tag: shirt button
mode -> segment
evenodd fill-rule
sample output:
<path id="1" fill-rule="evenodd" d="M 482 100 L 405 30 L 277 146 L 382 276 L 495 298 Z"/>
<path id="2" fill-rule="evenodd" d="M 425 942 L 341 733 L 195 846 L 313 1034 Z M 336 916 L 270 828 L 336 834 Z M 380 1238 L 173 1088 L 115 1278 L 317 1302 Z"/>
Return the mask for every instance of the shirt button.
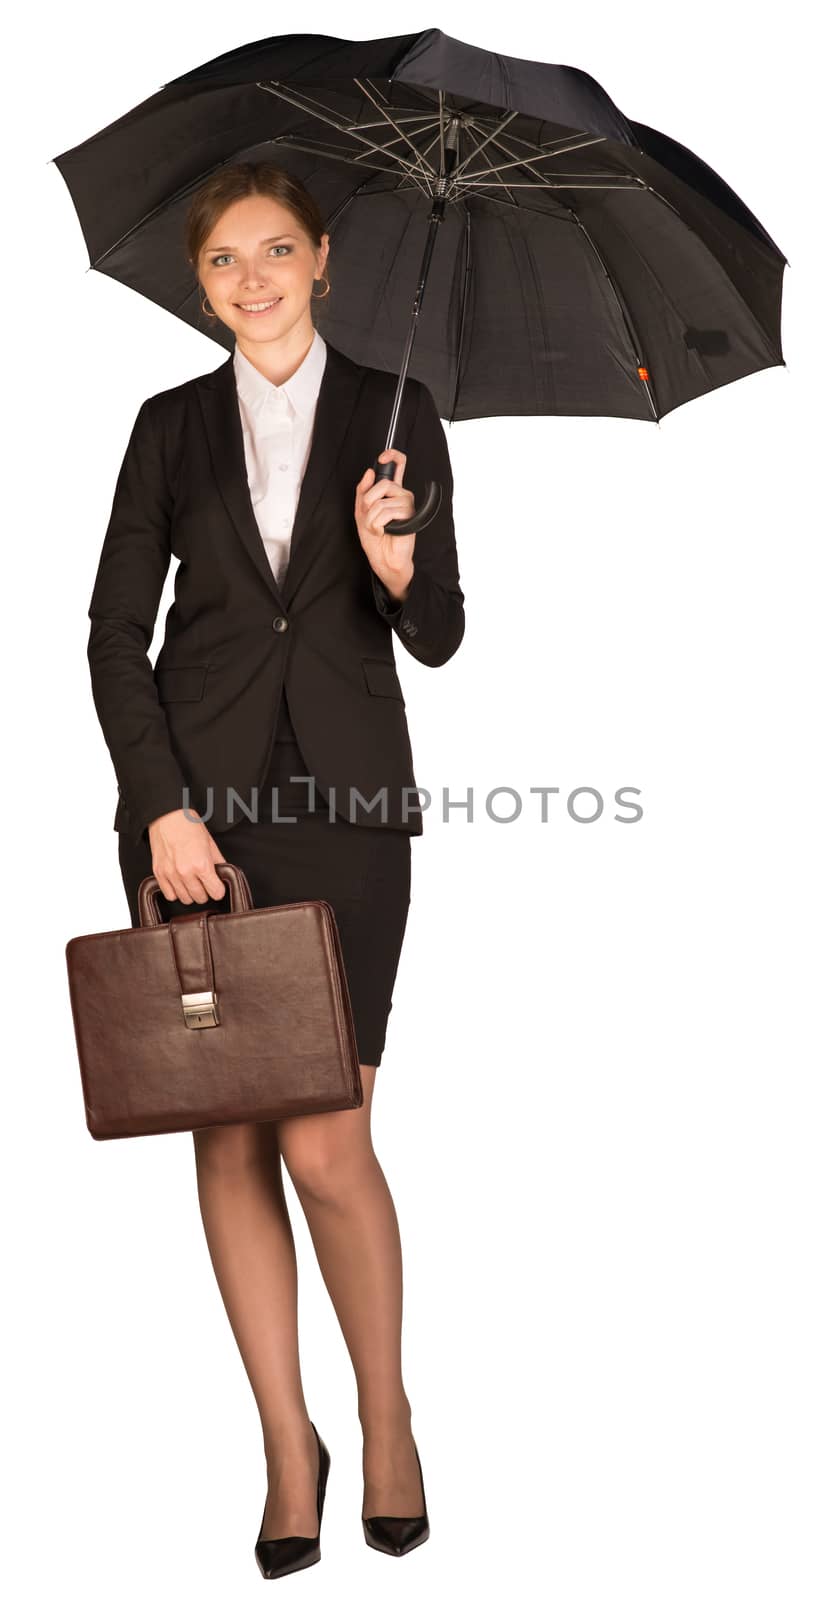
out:
<path id="1" fill-rule="evenodd" d="M 282 616 L 276 616 L 273 620 L 272 624 L 273 630 L 280 633 L 287 630 L 288 626 L 288 620 Z"/>
<path id="2" fill-rule="evenodd" d="M 278 469 L 280 471 L 285 471 L 289 470 L 288 468 L 288 464 L 284 463 L 280 463 Z"/>

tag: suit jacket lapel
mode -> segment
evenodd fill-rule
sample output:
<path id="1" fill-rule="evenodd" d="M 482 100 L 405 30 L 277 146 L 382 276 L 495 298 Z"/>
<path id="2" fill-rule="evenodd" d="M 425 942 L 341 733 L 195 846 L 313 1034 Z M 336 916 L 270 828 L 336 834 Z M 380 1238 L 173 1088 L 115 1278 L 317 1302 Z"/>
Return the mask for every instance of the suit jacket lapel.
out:
<path id="1" fill-rule="evenodd" d="M 241 422 L 232 352 L 227 360 L 196 384 L 208 439 L 215 476 L 226 507 L 248 553 L 279 604 L 288 603 L 310 563 L 310 535 L 316 511 L 336 463 L 352 417 L 365 370 L 327 342 L 327 359 L 317 401 L 312 440 L 292 530 L 289 562 L 282 588 L 275 580 L 255 515 L 247 478 Z"/>

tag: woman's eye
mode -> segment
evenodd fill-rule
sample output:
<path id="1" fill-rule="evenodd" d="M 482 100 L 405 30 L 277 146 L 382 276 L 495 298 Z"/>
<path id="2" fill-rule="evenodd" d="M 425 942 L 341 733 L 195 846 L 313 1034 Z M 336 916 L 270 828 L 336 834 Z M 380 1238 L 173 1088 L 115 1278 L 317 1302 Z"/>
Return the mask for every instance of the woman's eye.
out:
<path id="1" fill-rule="evenodd" d="M 227 253 L 211 258 L 213 266 L 218 266 L 220 262 L 232 259 Z M 290 253 L 291 247 L 287 245 L 277 245 L 271 247 L 270 253 L 276 250 L 281 250 L 286 253 Z"/>

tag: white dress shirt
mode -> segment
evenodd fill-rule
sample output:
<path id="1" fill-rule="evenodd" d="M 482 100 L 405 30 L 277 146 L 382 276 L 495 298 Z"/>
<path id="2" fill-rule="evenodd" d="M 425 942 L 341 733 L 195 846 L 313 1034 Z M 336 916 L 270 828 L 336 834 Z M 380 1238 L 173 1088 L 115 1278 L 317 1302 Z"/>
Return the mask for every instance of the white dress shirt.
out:
<path id="1" fill-rule="evenodd" d="M 236 345 L 233 357 L 248 480 L 254 512 L 276 582 L 282 582 L 288 566 L 293 523 L 311 445 L 315 411 L 326 362 L 326 343 L 316 329 L 309 350 L 294 374 L 282 386 L 276 386 L 254 367 Z"/>

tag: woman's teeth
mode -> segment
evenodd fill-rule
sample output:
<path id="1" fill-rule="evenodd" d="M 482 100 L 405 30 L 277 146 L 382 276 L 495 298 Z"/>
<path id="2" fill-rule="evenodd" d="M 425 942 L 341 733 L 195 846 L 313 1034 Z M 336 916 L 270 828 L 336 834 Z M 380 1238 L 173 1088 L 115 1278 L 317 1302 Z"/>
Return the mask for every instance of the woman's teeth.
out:
<path id="1" fill-rule="evenodd" d="M 272 309 L 280 302 L 283 297 L 278 297 L 272 301 L 245 304 L 239 304 L 239 309 L 249 314 L 262 314 Z"/>

